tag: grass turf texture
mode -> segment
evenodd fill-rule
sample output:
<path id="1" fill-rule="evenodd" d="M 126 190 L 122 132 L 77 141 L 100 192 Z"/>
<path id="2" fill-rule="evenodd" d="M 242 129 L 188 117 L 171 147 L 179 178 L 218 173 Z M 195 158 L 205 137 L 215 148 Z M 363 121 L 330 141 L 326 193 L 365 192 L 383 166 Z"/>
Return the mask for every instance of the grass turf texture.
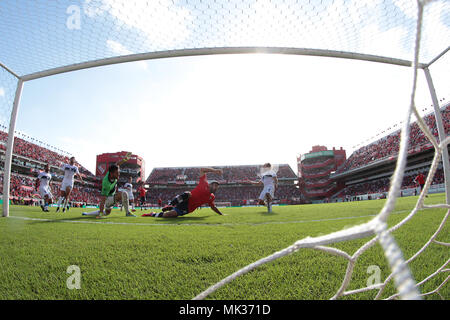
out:
<path id="1" fill-rule="evenodd" d="M 141 211 L 137 210 L 138 218 L 125 217 L 123 212 L 115 209 L 106 220 L 80 216 L 83 209 L 72 209 L 67 213 L 55 213 L 55 208 L 46 214 L 38 207 L 11 206 L 11 218 L 0 218 L 0 299 L 191 299 L 211 285 L 250 263 L 280 250 L 305 237 L 322 235 L 368 221 L 381 210 L 385 199 L 359 202 L 274 207 L 270 215 L 264 207 L 228 208 L 221 209 L 228 216 L 220 216 L 205 208 L 183 217 L 171 220 L 158 218 L 140 217 Z M 265 265 L 235 280 L 211 295 L 208 299 L 329 299 L 341 285 L 347 265 L 347 260 L 317 250 L 305 249 Z M 419 250 L 435 231 L 445 214 L 444 208 L 419 211 L 412 220 L 393 234 L 407 259 Z M 376 244 L 358 259 L 348 290 L 364 287 L 371 274 L 367 272 L 369 265 L 380 266 L 382 281 L 391 273 L 380 245 Z M 410 265 L 417 283 L 434 272 L 450 257 L 448 247 L 433 244 Z M 414 206 L 417 197 L 398 198 L 394 214 L 389 219 L 390 227 L 408 214 Z M 81 271 L 81 289 L 69 290 L 65 284 L 70 275 L 66 271 L 69 265 L 78 265 Z M 370 238 L 331 245 L 352 254 Z M 448 276 L 444 272 L 420 287 L 422 292 L 433 290 Z M 377 290 L 346 297 L 342 299 L 372 299 Z M 426 204 L 445 203 L 443 194 L 428 196 Z M 448 222 L 436 240 L 450 243 Z M 445 300 L 450 298 L 450 286 L 448 282 L 440 293 Z M 391 281 L 382 297 L 389 297 L 395 290 Z M 425 299 L 441 299 L 436 293 Z"/>

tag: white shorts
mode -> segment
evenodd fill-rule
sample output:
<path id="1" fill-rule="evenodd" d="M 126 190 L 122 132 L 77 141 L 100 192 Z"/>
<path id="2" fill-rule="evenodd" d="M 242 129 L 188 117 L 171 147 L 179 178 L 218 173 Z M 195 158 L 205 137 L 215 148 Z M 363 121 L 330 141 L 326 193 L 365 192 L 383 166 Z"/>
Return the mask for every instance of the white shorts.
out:
<path id="1" fill-rule="evenodd" d="M 127 194 L 129 201 L 134 201 L 134 198 L 133 193 L 126 189 L 119 188 L 118 191 L 121 192 L 125 192 Z"/>
<path id="2" fill-rule="evenodd" d="M 105 204 L 105 208 L 107 209 L 111 209 L 114 205 L 115 203 L 114 196 L 110 196 L 106 198 Z"/>
<path id="3" fill-rule="evenodd" d="M 39 193 L 41 197 L 41 198 L 45 198 L 45 196 L 48 196 L 49 198 L 53 198 L 53 196 L 50 190 L 50 187 L 40 187 L 39 189 Z"/>
<path id="4" fill-rule="evenodd" d="M 66 188 L 69 187 L 72 189 L 73 189 L 73 180 L 72 182 L 68 182 L 63 180 L 61 185 L 61 189 L 59 190 L 66 192 Z"/>
<path id="5" fill-rule="evenodd" d="M 266 194 L 268 193 L 270 194 L 272 199 L 274 198 L 275 187 L 272 185 L 268 185 L 270 186 L 265 186 L 261 193 L 260 194 L 259 199 L 261 200 L 265 200 Z"/>

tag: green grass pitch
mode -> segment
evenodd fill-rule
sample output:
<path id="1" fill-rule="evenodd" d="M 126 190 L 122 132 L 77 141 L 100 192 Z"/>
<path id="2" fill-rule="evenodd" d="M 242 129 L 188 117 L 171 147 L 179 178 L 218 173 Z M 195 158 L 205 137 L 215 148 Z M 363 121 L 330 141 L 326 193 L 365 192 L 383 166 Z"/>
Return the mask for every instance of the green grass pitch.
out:
<path id="1" fill-rule="evenodd" d="M 0 218 L 0 299 L 191 299 L 211 285 L 250 263 L 282 249 L 305 237 L 322 235 L 368 221 L 382 208 L 385 199 L 359 202 L 290 206 L 275 206 L 269 215 L 264 207 L 222 208 L 226 216 L 219 216 L 209 209 L 204 208 L 186 216 L 172 220 L 139 216 L 142 212 L 137 210 L 138 218 L 125 217 L 123 212 L 115 209 L 106 220 L 80 216 L 83 209 L 71 209 L 68 213 L 42 212 L 40 208 L 11 206 L 11 218 Z M 341 285 L 347 264 L 345 259 L 312 249 L 305 249 L 265 265 L 235 280 L 211 295 L 208 299 L 296 299 L 330 299 Z M 407 258 L 419 250 L 436 230 L 446 213 L 445 209 L 422 210 L 409 222 L 393 234 Z M 380 266 L 382 281 L 391 273 L 380 245 L 376 244 L 361 256 L 358 261 L 348 290 L 365 287 L 369 276 L 368 267 L 372 265 Z M 433 244 L 410 265 L 415 281 L 420 281 L 435 271 L 450 258 L 448 247 Z M 394 214 L 389 219 L 389 225 L 395 224 L 407 215 L 414 206 L 417 197 L 398 198 Z M 81 289 L 67 289 L 66 281 L 72 275 L 66 272 L 70 265 L 79 266 L 81 275 Z M 332 245 L 351 254 L 371 238 L 366 238 Z M 421 292 L 433 291 L 449 274 L 443 273 L 421 286 Z M 450 243 L 450 230 L 448 222 L 436 240 Z M 426 197 L 426 204 L 445 203 L 443 193 Z M 343 299 L 373 299 L 377 291 L 348 296 Z M 444 299 L 450 299 L 450 286 L 447 282 L 440 292 Z M 395 290 L 391 281 L 382 298 L 390 296 Z M 440 299 L 440 295 L 432 294 L 426 299 Z"/>

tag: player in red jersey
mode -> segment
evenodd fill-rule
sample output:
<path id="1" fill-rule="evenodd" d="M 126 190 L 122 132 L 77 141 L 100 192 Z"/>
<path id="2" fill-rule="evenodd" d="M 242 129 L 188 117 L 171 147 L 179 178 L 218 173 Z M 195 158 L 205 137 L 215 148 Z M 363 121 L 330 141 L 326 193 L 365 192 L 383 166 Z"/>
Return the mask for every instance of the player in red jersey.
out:
<path id="1" fill-rule="evenodd" d="M 191 213 L 204 204 L 208 204 L 213 211 L 220 215 L 224 215 L 217 208 L 214 203 L 215 198 L 214 193 L 218 190 L 219 184 L 217 181 L 212 181 L 208 184 L 206 173 L 211 173 L 222 174 L 222 169 L 202 168 L 200 171 L 200 179 L 198 184 L 195 189 L 190 192 L 188 191 L 176 196 L 170 203 L 170 205 L 164 207 L 160 213 L 153 212 L 150 216 L 154 217 L 173 218 Z"/>
<path id="2" fill-rule="evenodd" d="M 425 184 L 425 179 L 426 179 L 423 173 L 421 171 L 416 177 L 414 180 L 414 182 L 420 185 L 420 191 L 421 193 L 423 189 Z M 428 197 L 427 195 L 426 197 Z"/>
<path id="3" fill-rule="evenodd" d="M 146 191 L 142 183 L 141 183 L 137 191 L 138 191 L 139 195 L 139 199 L 140 203 L 141 211 L 143 210 L 143 205 L 144 207 L 145 201 Z"/>
<path id="4" fill-rule="evenodd" d="M 159 196 L 158 201 L 158 207 L 161 208 L 162 208 L 162 200 Z"/>

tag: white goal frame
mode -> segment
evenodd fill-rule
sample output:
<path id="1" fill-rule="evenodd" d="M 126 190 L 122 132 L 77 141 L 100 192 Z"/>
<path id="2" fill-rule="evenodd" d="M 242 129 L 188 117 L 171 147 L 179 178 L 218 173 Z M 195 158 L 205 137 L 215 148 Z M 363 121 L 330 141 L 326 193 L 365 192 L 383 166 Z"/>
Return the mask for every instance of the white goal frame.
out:
<path id="1" fill-rule="evenodd" d="M 9 205 L 11 169 L 16 122 L 19 112 L 21 94 L 24 83 L 30 81 L 58 74 L 90 68 L 137 61 L 166 58 L 223 54 L 238 54 L 261 53 L 315 56 L 351 59 L 388 64 L 407 67 L 412 71 L 412 90 L 409 110 L 401 132 L 400 150 L 387 201 L 380 213 L 372 220 L 367 223 L 346 230 L 315 238 L 308 238 L 298 241 L 293 245 L 266 258 L 260 260 L 240 270 L 198 295 L 195 299 L 203 299 L 223 285 L 263 264 L 296 251 L 302 248 L 311 248 L 320 250 L 346 258 L 349 262 L 342 286 L 333 298 L 366 290 L 379 289 L 379 296 L 389 280 L 394 277 L 399 297 L 407 299 L 411 299 L 421 297 L 416 287 L 422 283 L 416 284 L 410 275 L 408 264 L 432 242 L 447 246 L 450 244 L 435 241 L 436 237 L 445 224 L 450 211 L 450 165 L 447 146 L 450 142 L 450 137 L 446 137 L 438 101 L 429 67 L 443 56 L 450 50 L 450 46 L 436 56 L 428 63 L 419 63 L 419 56 L 423 10 L 424 6 L 431 1 L 417 0 L 417 25 L 414 58 L 410 60 L 406 60 L 374 55 L 328 50 L 304 48 L 274 47 L 222 47 L 172 50 L 125 55 L 74 64 L 41 71 L 25 75 L 19 75 L 5 65 L 0 62 L 0 66 L 18 80 L 10 118 L 6 150 L 3 187 L 3 217 L 8 217 L 10 210 Z M 407 158 L 407 148 L 410 125 L 410 120 L 412 113 L 416 117 L 420 128 L 432 143 L 435 149 L 435 154 L 425 186 L 413 211 L 397 225 L 389 229 L 387 227 L 387 219 L 394 207 L 401 185 Z M 391 233 L 413 217 L 416 211 L 427 208 L 446 208 L 447 212 L 441 224 L 436 232 L 422 249 L 406 262 Z M 393 272 L 383 284 L 350 292 L 345 291 L 350 279 L 356 259 L 366 250 L 378 241 L 382 246 Z M 418 69 L 422 69 L 425 75 L 433 105 L 440 142 L 438 143 L 416 110 L 414 101 Z M 443 160 L 446 198 L 446 204 L 427 206 L 423 203 L 438 163 Z M 368 236 L 375 236 L 352 256 L 340 250 L 325 246 L 332 243 L 361 238 Z M 448 261 L 432 275 L 423 281 L 425 281 L 447 268 Z M 448 277 L 441 286 L 447 282 Z"/>
<path id="2" fill-rule="evenodd" d="M 371 62 L 375 62 L 408 67 L 412 66 L 412 61 L 379 56 L 327 50 L 318 50 L 295 48 L 282 48 L 252 47 L 230 48 L 211 48 L 178 50 L 162 52 L 152 52 L 144 54 L 133 54 L 111 58 L 71 65 L 44 71 L 23 76 L 19 76 L 0 63 L 1 66 L 12 75 L 18 79 L 18 83 L 11 115 L 9 128 L 5 162 L 5 169 L 4 190 L 9 190 L 12 155 L 12 147 L 14 143 L 14 134 L 20 103 L 20 99 L 24 82 L 30 81 L 63 73 L 98 67 L 124 63 L 155 59 L 192 56 L 227 54 L 249 54 L 253 53 L 280 54 L 313 56 L 352 59 Z M 424 71 L 427 81 L 434 108 L 439 136 L 442 141 L 445 137 L 445 133 L 437 97 L 429 69 L 430 66 L 450 50 L 450 46 L 427 64 L 416 65 Z M 443 152 L 443 156 L 447 203 L 450 203 L 450 169 L 448 153 Z M 8 203 L 9 195 L 9 191 L 3 193 L 3 217 L 9 216 L 9 207 Z"/>

